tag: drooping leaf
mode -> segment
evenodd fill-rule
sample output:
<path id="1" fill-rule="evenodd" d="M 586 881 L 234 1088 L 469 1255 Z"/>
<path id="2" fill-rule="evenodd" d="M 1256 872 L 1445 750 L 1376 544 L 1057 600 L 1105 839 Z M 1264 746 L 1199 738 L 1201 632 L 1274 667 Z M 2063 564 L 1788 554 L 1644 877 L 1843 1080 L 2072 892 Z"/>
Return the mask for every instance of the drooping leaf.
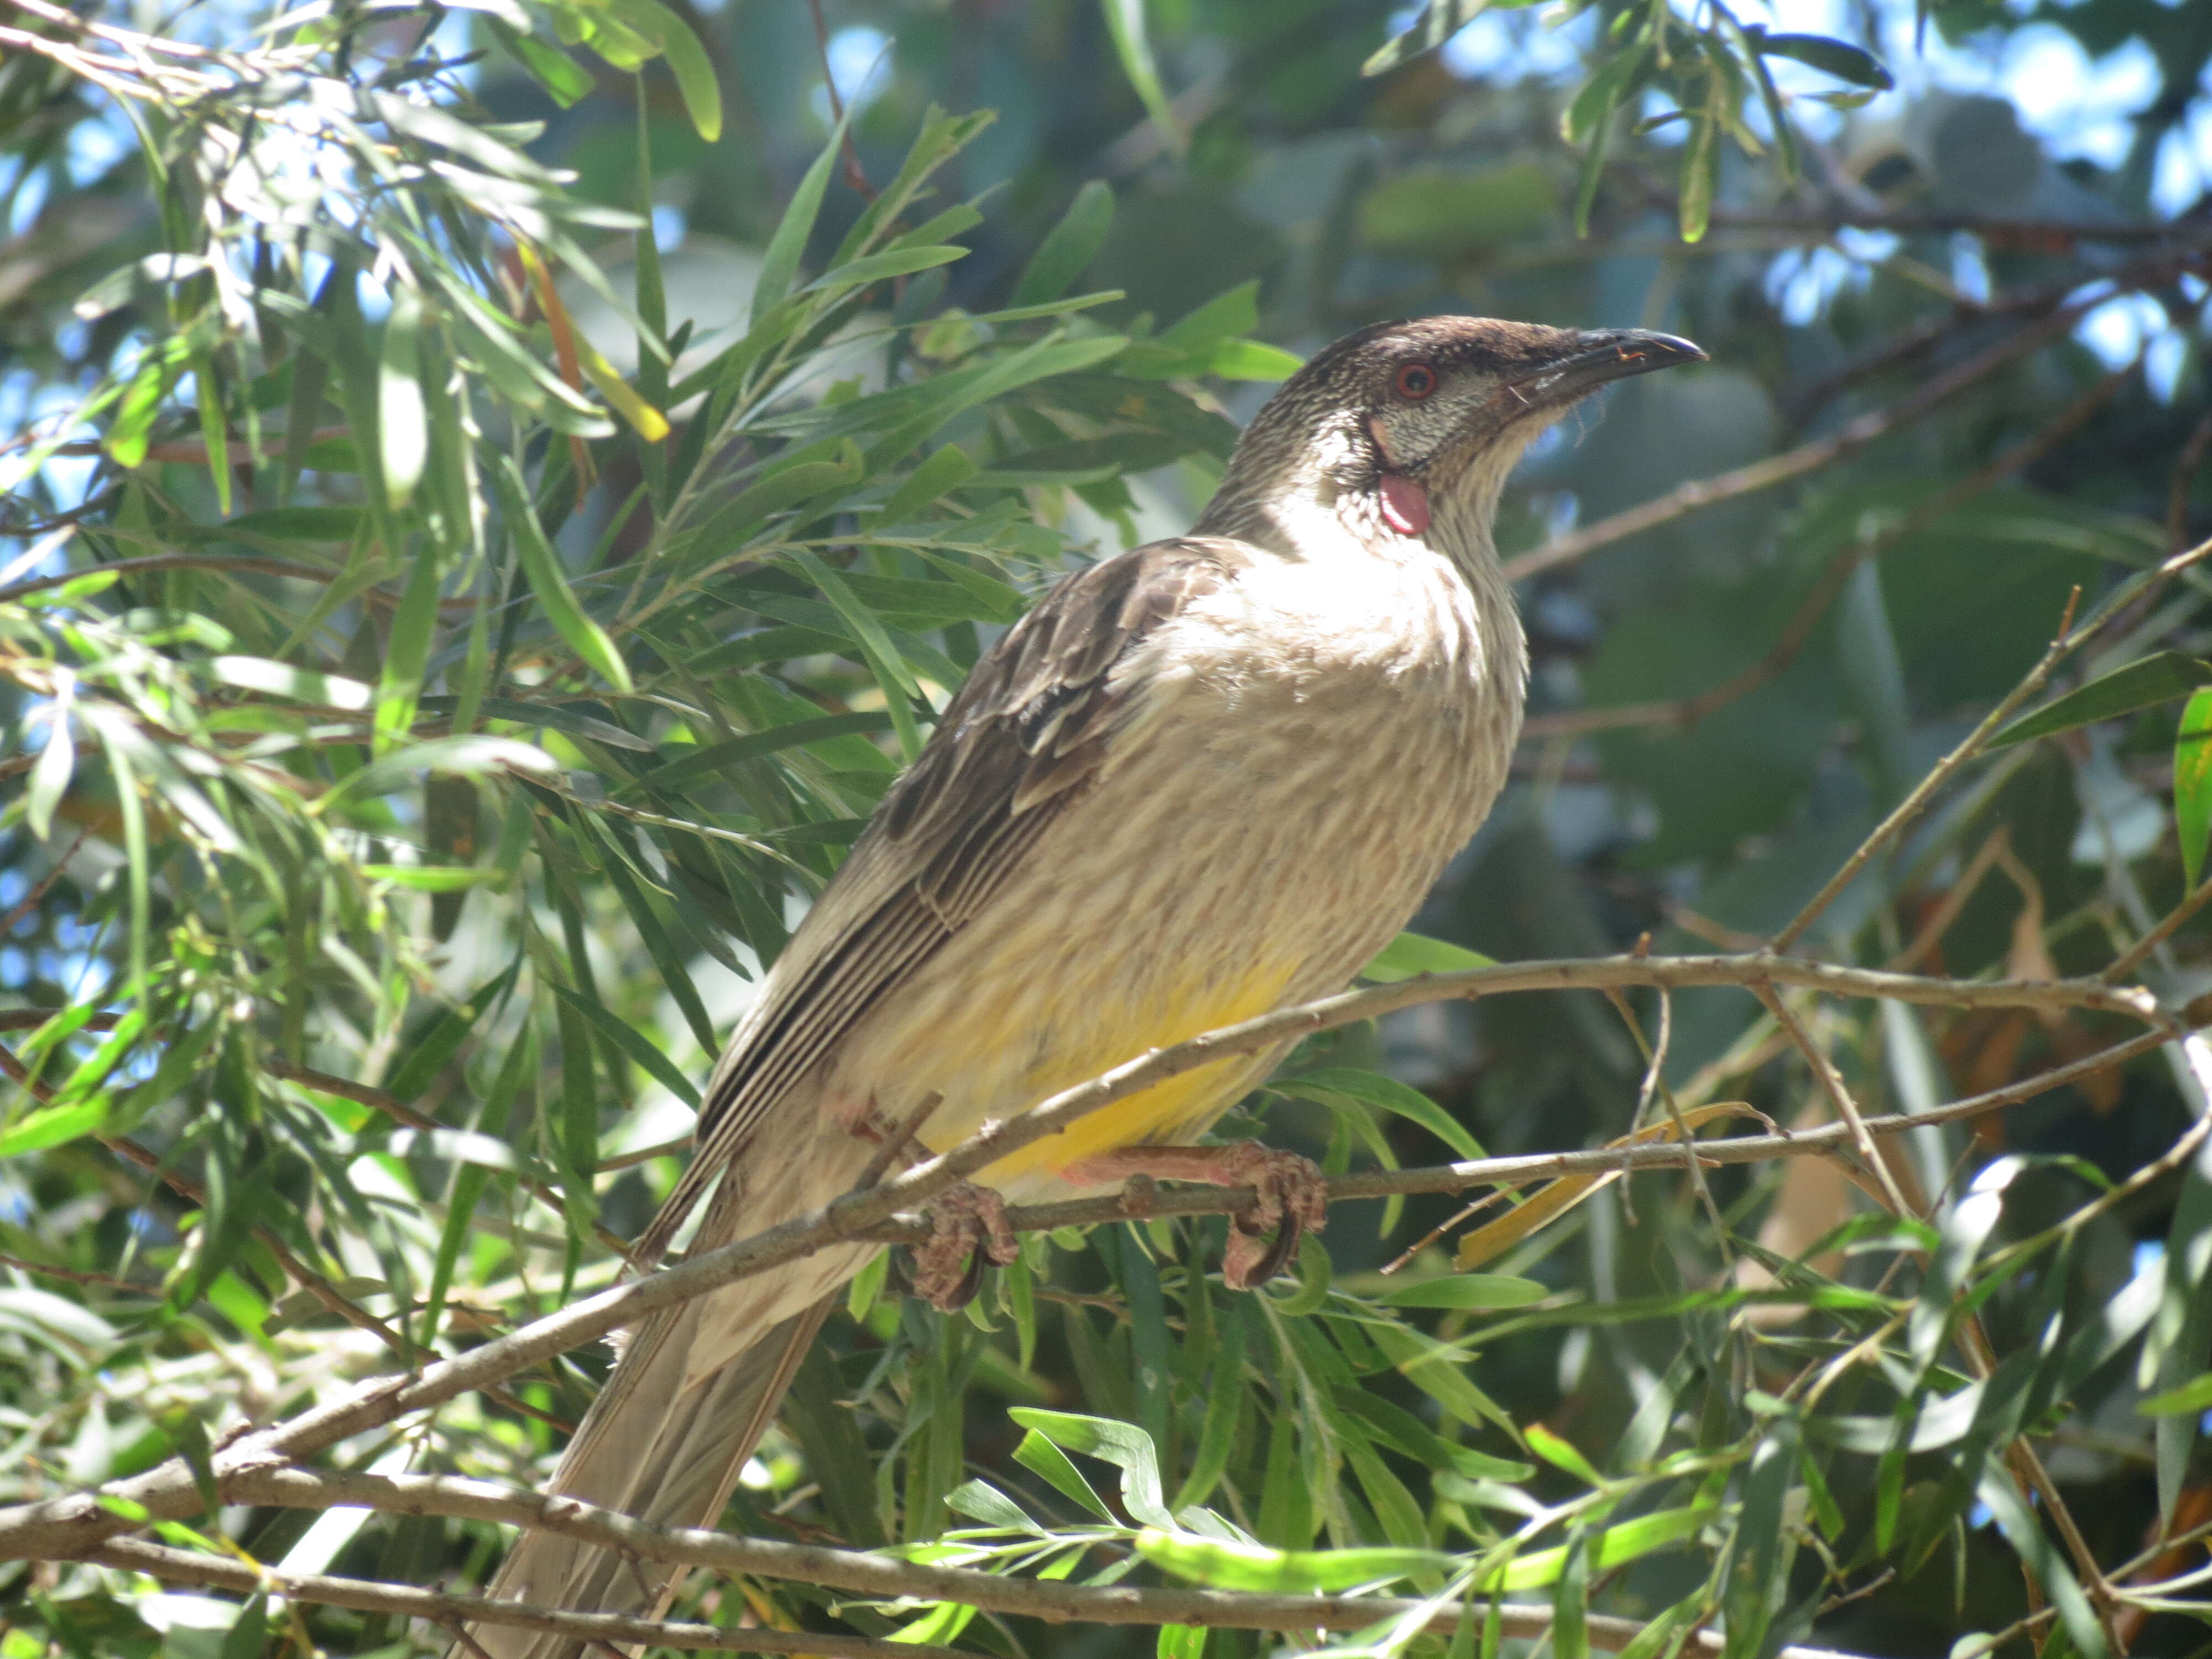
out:
<path id="1" fill-rule="evenodd" d="M 2136 713 L 2142 709 L 2188 696 L 2212 684 L 2212 661 L 2177 651 L 2162 651 L 2115 670 L 2005 726 L 1990 740 L 1989 748 L 1998 748 Z"/>

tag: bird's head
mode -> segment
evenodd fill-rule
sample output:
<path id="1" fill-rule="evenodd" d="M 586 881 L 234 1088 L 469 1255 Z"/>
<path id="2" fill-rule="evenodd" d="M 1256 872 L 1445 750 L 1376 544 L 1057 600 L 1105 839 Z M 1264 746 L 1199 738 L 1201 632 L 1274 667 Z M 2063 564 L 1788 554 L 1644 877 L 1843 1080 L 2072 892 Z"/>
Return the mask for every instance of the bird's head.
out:
<path id="1" fill-rule="evenodd" d="M 1503 482 L 1528 442 L 1583 398 L 1613 381 L 1705 358 L 1700 348 L 1678 337 L 1636 330 L 1581 331 L 1525 323 L 1448 315 L 1376 325 L 1340 339 L 1316 355 L 1274 395 L 1246 431 L 1200 530 L 1298 548 L 1333 520 L 1364 540 L 1422 539 L 1462 560 L 1488 548 L 1490 522 Z"/>

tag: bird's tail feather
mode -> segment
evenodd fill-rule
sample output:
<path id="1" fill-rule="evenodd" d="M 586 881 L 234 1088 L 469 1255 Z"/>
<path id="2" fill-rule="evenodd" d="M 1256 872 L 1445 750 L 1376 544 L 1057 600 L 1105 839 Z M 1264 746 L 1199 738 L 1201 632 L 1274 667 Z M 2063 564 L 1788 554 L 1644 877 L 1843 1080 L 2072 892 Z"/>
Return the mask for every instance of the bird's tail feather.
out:
<path id="1" fill-rule="evenodd" d="M 853 1274 L 876 1247 L 839 1245 L 657 1314 L 641 1325 L 562 1459 L 550 1490 L 667 1527 L 714 1526 L 828 1310 L 828 1295 Z M 489 1592 L 494 1597 L 542 1607 L 657 1617 L 673 1594 L 680 1570 L 623 1556 L 556 1533 L 526 1529 L 516 1540 Z M 575 1659 L 585 1650 L 576 1639 L 478 1623 L 453 1653 L 492 1659 Z M 719 1196 L 702 1229 L 702 1242 L 720 1242 L 718 1212 L 732 1208 Z"/>

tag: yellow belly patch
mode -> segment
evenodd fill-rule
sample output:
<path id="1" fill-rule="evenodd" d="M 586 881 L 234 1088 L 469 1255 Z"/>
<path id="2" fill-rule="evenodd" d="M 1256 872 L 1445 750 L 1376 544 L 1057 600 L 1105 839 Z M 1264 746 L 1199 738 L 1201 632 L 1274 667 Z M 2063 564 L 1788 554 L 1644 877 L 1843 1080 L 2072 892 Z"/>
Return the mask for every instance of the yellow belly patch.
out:
<path id="1" fill-rule="evenodd" d="M 1131 1146 L 1170 1139 L 1224 1110 L 1250 1086 L 1258 1059 L 1237 1054 L 1173 1077 L 1078 1119 L 1066 1132 L 1033 1143 L 988 1167 L 975 1177 L 983 1185 L 1000 1185 L 1018 1176 L 1046 1171 L 1055 1173 L 1080 1160 Z M 1278 1005 L 1294 968 L 1255 972 L 1232 992 L 1217 984 L 1179 1002 L 1170 1018 L 1149 1018 L 1133 1008 L 1120 1019 L 1113 1009 L 1085 1009 L 1082 1042 L 1076 1051 L 1053 1054 L 1028 1079 L 1034 1104 L 1139 1055 L 1265 1013 Z M 951 1133 L 953 1125 L 934 1121 L 922 1138 L 937 1152 L 957 1143 L 975 1125 Z"/>

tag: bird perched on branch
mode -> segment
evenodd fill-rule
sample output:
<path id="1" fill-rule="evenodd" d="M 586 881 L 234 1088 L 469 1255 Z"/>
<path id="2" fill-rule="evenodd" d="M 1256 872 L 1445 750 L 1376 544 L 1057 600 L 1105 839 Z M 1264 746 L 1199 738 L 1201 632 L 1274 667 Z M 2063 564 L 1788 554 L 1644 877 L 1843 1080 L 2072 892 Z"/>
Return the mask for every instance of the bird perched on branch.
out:
<path id="1" fill-rule="evenodd" d="M 1287 382 L 1254 420 L 1194 532 L 1109 557 L 1061 581 L 982 659 L 781 957 L 708 1084 L 693 1162 L 642 1243 L 650 1261 L 711 1190 L 692 1248 L 719 1247 L 827 1203 L 897 1158 L 937 1151 L 1149 1049 L 1340 989 L 1397 933 L 1501 788 L 1522 714 L 1527 650 L 1491 535 L 1500 488 L 1528 441 L 1600 386 L 1703 357 L 1688 341 L 1638 331 L 1584 332 L 1457 316 L 1368 327 L 1328 347 Z M 555 1474 L 555 1491 L 670 1526 L 713 1525 L 819 1322 L 821 1307 L 878 1246 L 837 1245 L 653 1316 L 636 1331 Z M 1194 1144 L 1280 1057 L 1279 1049 L 1226 1057 L 1120 1101 L 1007 1158 L 937 1208 L 938 1238 L 917 1252 L 916 1289 L 945 1307 L 971 1293 L 980 1255 L 1009 1259 L 1001 1206 L 1110 1187 L 1137 1173 L 1256 1188 L 1257 1209 L 1232 1225 L 1224 1278 L 1240 1287 L 1267 1278 L 1323 1216 L 1313 1166 L 1260 1146 Z M 524 1603 L 633 1613 L 664 1604 L 671 1571 L 534 1530 L 512 1550 L 492 1594 Z M 573 1640 L 480 1626 L 471 1639 L 496 1659 L 570 1659 Z"/>

